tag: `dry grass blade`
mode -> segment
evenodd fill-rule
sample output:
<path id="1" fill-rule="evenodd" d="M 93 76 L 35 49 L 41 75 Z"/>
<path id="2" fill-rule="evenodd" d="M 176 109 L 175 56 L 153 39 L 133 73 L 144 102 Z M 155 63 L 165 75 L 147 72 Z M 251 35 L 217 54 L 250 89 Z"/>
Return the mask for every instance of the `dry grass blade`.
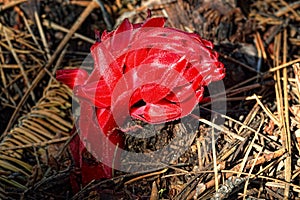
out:
<path id="1" fill-rule="evenodd" d="M 2 137 L 0 143 L 0 170 L 4 170 L 11 175 L 14 173 L 20 173 L 19 177 L 24 176 L 26 177 L 12 181 L 7 180 L 5 183 L 10 185 L 10 187 L 17 187 L 24 190 L 24 187 L 19 187 L 21 185 L 25 185 L 26 183 L 32 175 L 33 166 L 42 162 L 39 160 L 45 157 L 45 147 L 55 144 L 61 143 L 69 139 L 69 133 L 73 126 L 72 119 L 70 118 L 71 106 L 70 102 L 71 94 L 67 86 L 58 84 L 52 84 L 45 90 L 44 95 L 28 114 L 20 118 L 18 125 L 11 129 L 9 133 Z M 58 102 L 49 104 L 51 98 L 55 98 Z M 25 154 L 30 157 L 33 159 L 24 159 Z M 57 123 L 62 123 L 62 129 L 60 129 Z M 0 183 L 0 187 L 4 187 L 3 183 Z M 47 120 L 50 118 L 54 120 L 51 121 Z M 57 127 L 54 129 L 50 127 Z M 66 136 L 62 138 L 61 136 Z"/>
<path id="2" fill-rule="evenodd" d="M 15 1 L 11 1 L 4 5 L 1 5 L 0 8 L 0 13 L 6 10 L 7 9 L 11 8 L 18 5 L 19 4 L 26 2 L 28 1 L 26 0 L 19 0 Z"/>
<path id="3" fill-rule="evenodd" d="M 284 146 L 289 155 L 287 157 L 285 163 L 285 180 L 289 183 L 291 180 L 292 167 L 291 152 L 292 154 L 291 147 L 292 143 L 291 140 L 290 127 L 289 122 L 290 124 L 289 108 L 289 104 L 288 100 L 289 96 L 288 91 L 288 81 L 287 68 L 284 68 L 282 74 L 283 72 L 283 89 L 284 97 L 283 95 L 284 107 L 284 118 L 282 119 L 285 124 L 284 127 L 284 135 L 282 135 L 283 139 Z M 287 42 L 287 30 L 285 29 L 283 33 L 283 38 L 284 42 L 283 47 L 283 63 L 287 63 L 287 53 L 288 49 Z M 286 184 L 284 193 L 285 199 L 288 199 L 290 190 L 290 188 L 288 184 Z M 297 13 L 292 9 L 294 15 L 295 14 L 297 18 L 297 20 L 300 19 Z M 282 0 L 280 1 L 285 3 L 283 4 L 287 3 Z"/>
<path id="4" fill-rule="evenodd" d="M 262 119 L 260 125 L 253 138 L 249 146 L 248 147 L 243 159 L 241 164 L 240 171 L 241 172 L 243 172 L 244 168 L 245 165 L 247 161 L 251 151 L 252 151 L 252 148 L 255 143 L 255 140 L 257 140 L 258 134 L 258 133 L 261 129 L 262 126 L 264 122 L 264 118 L 262 114 Z M 262 151 L 262 150 L 263 149 L 259 150 Z"/>
<path id="5" fill-rule="evenodd" d="M 46 57 L 47 55 L 48 61 L 51 57 L 50 52 L 45 36 L 40 20 L 40 19 L 36 10 L 35 8 L 34 15 L 37 25 L 41 38 L 42 41 L 46 52 Z"/>
<path id="6" fill-rule="evenodd" d="M 25 72 L 24 68 L 17 55 L 15 51 L 9 38 L 8 39 L 8 35 L 5 29 L 3 31 L 7 41 L 9 45 L 9 47 L 19 67 L 21 71 L 23 78 L 24 76 L 24 78 L 26 86 L 27 84 L 28 90 L 31 86 L 29 82 L 27 74 Z M 35 101 L 35 97 L 33 92 L 30 93 L 33 100 L 34 101 Z"/>
<path id="7" fill-rule="evenodd" d="M 296 63 L 300 62 L 300 58 L 297 58 L 297 59 L 284 63 L 280 65 L 278 65 L 275 67 L 270 69 L 269 72 L 274 72 L 281 69 L 288 67 Z"/>
<path id="8" fill-rule="evenodd" d="M 73 25 L 69 31 L 63 39 L 58 46 L 56 50 L 51 57 L 44 68 L 46 68 L 41 70 L 33 81 L 31 87 L 26 91 L 15 110 L 11 117 L 5 130 L 3 135 L 7 134 L 9 130 L 14 122 L 17 115 L 17 114 L 25 102 L 29 94 L 37 85 L 44 76 L 46 74 L 46 70 L 50 68 L 53 64 L 67 43 L 75 32 L 81 25 L 86 18 L 96 6 L 97 5 L 93 0 L 85 9 L 81 14 L 78 19 Z"/>
<path id="9" fill-rule="evenodd" d="M 217 160 L 216 150 L 215 137 L 215 132 L 213 128 L 212 131 L 212 143 L 211 141 L 212 149 L 213 158 L 214 172 L 215 188 L 216 192 L 218 191 L 219 187 L 219 183 L 218 178 L 219 180 L 218 176 L 219 177 L 218 173 Z M 214 120 L 213 121 L 214 123 Z"/>
<path id="10" fill-rule="evenodd" d="M 140 176 L 132 179 L 124 183 L 125 185 L 130 184 L 134 182 L 144 178 L 153 176 L 165 173 L 168 169 L 168 168 L 162 170 L 161 171 L 149 173 L 145 175 Z"/>
<path id="11" fill-rule="evenodd" d="M 49 28 L 51 28 L 61 31 L 68 33 L 69 30 L 66 28 L 62 27 L 59 25 L 53 22 L 47 20 L 43 20 L 43 25 Z M 82 40 L 90 43 L 93 44 L 95 43 L 95 40 L 87 37 L 83 35 L 76 33 L 74 33 L 74 37 L 77 38 L 83 39 Z"/>
<path id="12" fill-rule="evenodd" d="M 11 180 L 6 177 L 0 176 L 0 180 L 5 183 L 9 185 L 11 185 L 15 187 L 16 188 L 18 188 L 24 191 L 25 190 L 28 188 L 22 184 L 19 183 L 13 180 Z M 3 200 L 4 199 L 8 196 L 3 195 L 2 197 L 0 196 Z M 2 193 L 5 193 L 5 191 L 2 191 Z M 1 192 L 0 194 L 1 196 Z"/>

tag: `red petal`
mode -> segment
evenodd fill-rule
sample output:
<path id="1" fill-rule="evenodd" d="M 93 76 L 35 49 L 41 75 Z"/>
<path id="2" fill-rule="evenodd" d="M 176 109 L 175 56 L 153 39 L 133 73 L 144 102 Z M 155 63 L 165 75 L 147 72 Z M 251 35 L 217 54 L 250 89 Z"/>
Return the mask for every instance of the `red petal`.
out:
<path id="1" fill-rule="evenodd" d="M 133 28 L 132 24 L 130 23 L 128 19 L 125 19 L 120 25 L 114 32 L 111 43 L 111 51 L 116 51 L 124 49 L 129 45 L 129 41 L 130 41 Z"/>
<path id="2" fill-rule="evenodd" d="M 131 97 L 130 98 L 130 107 L 137 103 L 138 102 L 142 99 L 140 92 L 140 88 L 137 88 L 133 93 Z"/>
<path id="3" fill-rule="evenodd" d="M 115 34 L 117 34 L 128 30 L 132 30 L 132 24 L 129 22 L 128 18 L 124 19 L 123 21 L 115 31 L 114 30 Z"/>
<path id="4" fill-rule="evenodd" d="M 166 19 L 167 18 L 161 17 L 157 17 L 155 18 L 149 18 L 143 23 L 142 27 L 163 27 L 165 23 Z"/>
<path id="5" fill-rule="evenodd" d="M 133 29 L 132 25 L 127 18 L 123 20 L 123 21 L 115 31 L 112 31 L 108 33 L 105 29 L 101 36 L 101 42 L 102 42 L 122 32 Z"/>
<path id="6" fill-rule="evenodd" d="M 189 96 L 185 98 L 185 101 L 179 102 L 179 105 L 182 109 L 180 118 L 186 116 L 191 113 L 191 109 L 192 111 L 197 103 L 202 101 L 204 88 L 202 87 L 194 93 Z"/>
<path id="7" fill-rule="evenodd" d="M 104 30 L 101 36 L 101 41 L 103 41 L 110 37 L 112 34 L 112 32 L 107 32 L 107 30 Z"/>
<path id="8" fill-rule="evenodd" d="M 181 116 L 181 109 L 178 105 L 174 104 L 170 104 L 169 102 L 165 101 L 161 101 L 160 103 L 152 104 L 147 104 L 145 108 L 144 116 L 143 116 L 146 122 L 151 123 L 159 123 L 171 121 L 177 119 Z"/>
<path id="9" fill-rule="evenodd" d="M 141 87 L 141 91 L 140 93 L 143 100 L 148 103 L 155 103 L 159 101 L 169 94 L 170 93 L 170 89 L 161 85 L 153 84 L 148 84 Z"/>
<path id="10" fill-rule="evenodd" d="M 75 88 L 74 93 L 77 97 L 83 100 L 87 100 L 97 107 L 104 108 L 106 108 L 110 106 L 111 104 L 111 94 L 110 87 L 105 83 L 107 82 L 103 80 L 99 80 L 98 82 L 91 83 L 87 85 L 81 86 Z"/>
<path id="11" fill-rule="evenodd" d="M 137 67 L 147 58 L 148 54 L 148 49 L 147 49 L 143 48 L 145 49 L 140 49 L 133 51 L 132 51 L 127 54 L 125 65 L 126 67 L 124 73 L 126 73 L 130 70 L 136 67 Z"/>
<path id="12" fill-rule="evenodd" d="M 106 80 L 108 85 L 114 84 L 111 86 L 114 87 L 115 82 L 119 79 L 120 79 L 123 73 L 123 65 L 125 61 L 125 55 L 122 56 L 118 58 L 115 58 L 113 54 L 106 47 L 103 43 L 100 43 L 91 50 L 91 53 L 95 63 L 94 65 L 94 69 L 86 83 L 96 82 L 100 79 L 104 79 Z"/>
<path id="13" fill-rule="evenodd" d="M 83 85 L 85 81 L 86 81 L 88 77 L 88 73 L 85 70 L 81 69 L 64 69 L 60 70 L 57 70 L 56 75 L 56 79 L 61 82 L 67 85 L 72 89 L 76 86 L 79 85 Z"/>
<path id="14" fill-rule="evenodd" d="M 133 117 L 144 121 L 150 123 L 159 123 L 166 122 L 178 119 L 181 115 L 181 109 L 178 105 L 174 104 L 170 104 L 170 102 L 166 101 L 162 101 L 154 104 L 148 103 L 144 106 L 143 106 L 136 108 L 132 108 L 130 112 L 132 116 Z"/>

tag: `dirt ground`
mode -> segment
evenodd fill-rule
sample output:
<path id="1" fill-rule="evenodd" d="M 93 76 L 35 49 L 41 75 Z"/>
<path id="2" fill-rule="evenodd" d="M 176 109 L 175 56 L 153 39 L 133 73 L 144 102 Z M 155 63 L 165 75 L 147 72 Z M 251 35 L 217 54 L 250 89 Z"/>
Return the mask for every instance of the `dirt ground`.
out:
<path id="1" fill-rule="evenodd" d="M 299 112 L 300 86 L 300 24 L 300 1 L 284 0 L 251 0 L 247 1 L 219 0 L 123 0 L 110 1 L 100 0 L 91 1 L 69 0 L 0 0 L 0 199 L 154 199 L 300 199 L 300 158 L 300 116 Z M 166 26 L 189 32 L 197 33 L 203 38 L 212 42 L 221 62 L 225 64 L 226 74 L 224 79 L 205 88 L 204 94 L 211 97 L 211 101 L 203 102 L 188 117 L 163 124 L 150 124 L 137 120 L 133 120 L 140 128 L 136 129 L 131 123 L 126 125 L 126 132 L 124 150 L 142 154 L 158 151 L 168 146 L 168 151 L 152 156 L 151 163 L 145 155 L 145 161 L 135 160 L 128 154 L 120 156 L 125 170 L 115 170 L 113 178 L 95 180 L 75 191 L 72 177 L 80 177 L 80 170 L 74 163 L 69 144 L 75 137 L 71 136 L 76 118 L 76 110 L 72 110 L 72 91 L 66 86 L 54 80 L 57 69 L 74 69 L 80 67 L 90 71 L 93 65 L 88 58 L 91 47 L 97 39 L 95 31 L 114 30 L 127 17 L 131 23 L 139 23 L 147 18 L 149 9 L 154 17 L 167 17 Z M 86 158 L 91 164 L 95 161 L 87 154 Z M 176 156 L 175 160 L 169 157 Z"/>

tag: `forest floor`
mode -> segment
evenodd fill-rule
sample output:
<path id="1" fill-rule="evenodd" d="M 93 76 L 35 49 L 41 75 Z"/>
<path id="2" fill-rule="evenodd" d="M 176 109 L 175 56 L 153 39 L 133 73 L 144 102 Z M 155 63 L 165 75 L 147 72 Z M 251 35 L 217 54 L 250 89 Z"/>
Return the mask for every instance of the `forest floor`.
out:
<path id="1" fill-rule="evenodd" d="M 0 0 L 0 199 L 179 199 L 300 199 L 300 108 L 300 22 L 300 1 L 284 0 L 252 0 L 246 1 L 202 0 L 123 0 L 110 1 L 52 0 L 37 1 L 21 0 Z M 75 191 L 70 177 L 77 173 L 69 146 L 74 137 L 70 135 L 75 122 L 72 110 L 72 90 L 54 80 L 57 69 L 92 67 L 91 63 L 86 62 L 90 52 L 90 48 L 95 42 L 95 31 L 113 30 L 127 17 L 131 23 L 139 23 L 147 18 L 149 9 L 154 17 L 162 16 L 167 18 L 166 26 L 197 33 L 204 39 L 211 41 L 226 69 L 226 76 L 216 87 L 221 90 L 212 92 L 214 85 L 205 89 L 205 95 L 213 97 L 211 102 L 199 104 L 199 112 L 193 112 L 193 120 L 181 120 L 155 125 L 143 123 L 138 131 L 133 128 L 125 138 L 124 150 L 139 153 L 155 152 L 169 145 L 174 155 L 181 150 L 182 142 L 187 147 L 176 160 L 169 161 L 167 155 L 159 155 L 156 160 L 162 164 L 158 167 L 149 167 L 149 163 L 144 163 L 145 168 L 137 161 L 139 168 L 133 169 L 135 161 L 130 157 L 122 156 L 122 162 L 131 164 L 127 171 L 115 171 L 113 179 L 95 180 Z M 132 137 L 134 136 L 150 134 L 151 137 Z M 197 128 L 193 131 L 195 117 Z"/>

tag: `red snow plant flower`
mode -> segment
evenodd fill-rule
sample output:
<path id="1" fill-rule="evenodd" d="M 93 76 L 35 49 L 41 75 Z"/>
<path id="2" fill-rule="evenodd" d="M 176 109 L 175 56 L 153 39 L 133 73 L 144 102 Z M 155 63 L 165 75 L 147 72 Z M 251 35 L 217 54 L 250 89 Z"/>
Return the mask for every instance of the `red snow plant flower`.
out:
<path id="1" fill-rule="evenodd" d="M 104 31 L 98 41 L 90 48 L 94 61 L 94 69 L 90 74 L 82 69 L 68 69 L 58 70 L 56 76 L 58 80 L 68 85 L 80 102 L 80 118 L 78 124 L 81 139 L 84 143 L 78 141 L 71 144 L 71 150 L 76 164 L 81 170 L 83 186 L 93 179 L 104 178 L 110 178 L 112 174 L 112 166 L 117 167 L 117 159 L 114 155 L 116 146 L 123 147 L 123 136 L 117 127 L 122 125 L 128 117 L 142 120 L 149 123 L 161 123 L 178 119 L 189 114 L 203 98 L 203 87 L 214 81 L 222 80 L 225 76 L 223 64 L 218 61 L 218 54 L 212 50 L 212 43 L 201 38 L 196 34 L 184 32 L 176 29 L 164 27 L 166 19 L 161 17 L 155 18 L 148 18 L 143 23 L 131 24 L 126 18 L 115 31 L 109 32 Z M 97 161 L 88 164 L 84 158 L 87 147 Z"/>

